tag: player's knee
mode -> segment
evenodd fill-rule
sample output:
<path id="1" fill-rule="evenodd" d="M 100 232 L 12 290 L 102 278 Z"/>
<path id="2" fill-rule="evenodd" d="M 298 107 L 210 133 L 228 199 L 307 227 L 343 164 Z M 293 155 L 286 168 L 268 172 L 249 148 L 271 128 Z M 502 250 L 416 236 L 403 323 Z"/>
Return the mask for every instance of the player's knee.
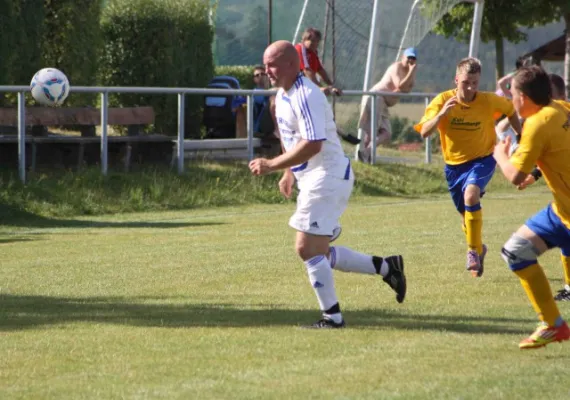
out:
<path id="1" fill-rule="evenodd" d="M 295 249 L 298 256 L 303 260 L 307 260 L 313 257 L 314 255 L 312 249 L 312 247 L 308 245 L 308 243 L 301 241 L 302 242 L 297 242 L 295 245 Z"/>
<path id="2" fill-rule="evenodd" d="M 523 269 L 533 264 L 537 263 L 537 258 L 540 254 L 539 250 L 534 246 L 530 240 L 526 239 L 515 233 L 510 238 L 502 247 L 501 252 L 502 257 L 507 263 L 512 271 L 515 271 Z"/>
<path id="3" fill-rule="evenodd" d="M 464 194 L 464 201 L 466 205 L 475 205 L 480 203 L 480 191 L 478 187 L 474 185 L 469 185 L 465 191 Z"/>

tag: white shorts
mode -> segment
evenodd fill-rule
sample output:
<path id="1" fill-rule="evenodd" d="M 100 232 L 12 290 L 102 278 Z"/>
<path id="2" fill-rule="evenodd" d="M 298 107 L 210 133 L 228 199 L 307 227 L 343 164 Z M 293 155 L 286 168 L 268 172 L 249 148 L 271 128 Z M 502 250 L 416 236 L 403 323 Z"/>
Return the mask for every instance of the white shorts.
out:
<path id="1" fill-rule="evenodd" d="M 332 236 L 335 228 L 340 226 L 339 220 L 346 208 L 354 185 L 354 176 L 351 168 L 348 179 L 332 177 L 323 177 L 319 179 L 304 179 L 298 182 L 299 192 L 297 199 L 297 209 L 289 221 L 289 225 L 296 230 L 302 232 L 315 235 Z"/>

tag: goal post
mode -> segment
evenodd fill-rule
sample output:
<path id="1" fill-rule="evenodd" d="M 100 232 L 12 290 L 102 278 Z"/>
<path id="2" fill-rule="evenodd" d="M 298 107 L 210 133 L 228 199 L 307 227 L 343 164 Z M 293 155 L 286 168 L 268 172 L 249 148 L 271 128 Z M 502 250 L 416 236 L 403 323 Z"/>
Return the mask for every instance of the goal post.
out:
<path id="1" fill-rule="evenodd" d="M 322 58 L 323 65 L 335 83 L 343 89 L 357 89 L 369 90 L 372 85 L 379 80 L 390 64 L 400 57 L 406 47 L 417 47 L 443 16 L 459 3 L 470 2 L 475 4 L 469 55 L 477 56 L 484 0 L 345 0 L 341 1 L 325 0 L 298 0 L 299 10 L 299 17 L 294 25 L 293 41 L 296 45 L 300 39 L 300 33 L 309 26 L 326 32 L 321 45 L 323 55 L 331 50 L 337 56 Z M 335 117 L 338 125 L 345 131 L 356 133 L 360 111 L 361 98 L 354 96 L 342 96 L 335 99 Z M 328 19 L 332 17 L 332 25 L 326 26 Z M 357 134 L 362 139 L 362 132 Z M 334 26 L 331 33 L 330 26 Z"/>

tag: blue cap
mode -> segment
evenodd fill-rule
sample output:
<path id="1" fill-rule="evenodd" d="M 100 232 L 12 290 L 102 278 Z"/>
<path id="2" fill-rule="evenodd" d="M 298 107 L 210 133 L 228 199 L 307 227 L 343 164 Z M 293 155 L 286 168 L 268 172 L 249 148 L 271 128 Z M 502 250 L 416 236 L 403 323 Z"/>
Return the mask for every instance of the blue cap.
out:
<path id="1" fill-rule="evenodd" d="M 416 52 L 415 48 L 411 47 L 409 48 L 407 48 L 404 52 L 404 56 L 407 57 L 412 57 L 417 58 Z"/>

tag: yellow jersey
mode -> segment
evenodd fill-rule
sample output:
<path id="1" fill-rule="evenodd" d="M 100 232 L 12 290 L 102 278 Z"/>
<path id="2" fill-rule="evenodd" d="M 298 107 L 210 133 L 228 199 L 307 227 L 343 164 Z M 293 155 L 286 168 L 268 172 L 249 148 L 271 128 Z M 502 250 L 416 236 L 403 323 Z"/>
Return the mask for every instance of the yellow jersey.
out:
<path id="1" fill-rule="evenodd" d="M 496 114 L 511 116 L 515 113 L 514 106 L 510 100 L 490 92 L 477 92 L 474 100 L 467 104 L 458 104 L 450 109 L 446 116 L 442 117 L 437 127 L 439 132 L 442 151 L 445 163 L 451 165 L 457 165 L 492 154 L 496 143 L 496 139 L 494 115 Z M 441 93 L 433 99 L 426 109 L 424 115 L 419 123 L 413 127 L 419 133 L 423 124 L 437 115 L 449 99 L 456 95 L 456 89 Z"/>
<path id="2" fill-rule="evenodd" d="M 521 172 L 530 173 L 536 163 L 539 167 L 548 186 L 552 192 L 554 197 L 553 210 L 559 216 L 566 227 L 570 229 L 570 103 L 561 101 L 553 101 L 538 112 L 525 120 L 519 146 L 514 154 L 510 157 L 510 162 Z"/>

